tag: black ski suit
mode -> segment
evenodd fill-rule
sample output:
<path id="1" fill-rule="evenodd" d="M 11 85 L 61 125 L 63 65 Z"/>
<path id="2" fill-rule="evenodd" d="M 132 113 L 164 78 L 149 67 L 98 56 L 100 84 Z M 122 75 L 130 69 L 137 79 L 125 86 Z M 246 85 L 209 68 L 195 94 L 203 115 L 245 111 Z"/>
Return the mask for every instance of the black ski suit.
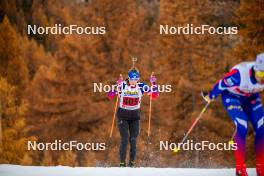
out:
<path id="1" fill-rule="evenodd" d="M 121 138 L 119 153 L 120 161 L 125 163 L 126 159 L 126 155 L 127 147 L 128 142 L 130 142 L 130 161 L 134 161 L 136 157 L 136 141 L 139 133 L 140 127 L 139 129 L 140 123 L 140 110 L 128 110 L 120 108 L 119 108 L 117 112 L 117 122 Z"/>

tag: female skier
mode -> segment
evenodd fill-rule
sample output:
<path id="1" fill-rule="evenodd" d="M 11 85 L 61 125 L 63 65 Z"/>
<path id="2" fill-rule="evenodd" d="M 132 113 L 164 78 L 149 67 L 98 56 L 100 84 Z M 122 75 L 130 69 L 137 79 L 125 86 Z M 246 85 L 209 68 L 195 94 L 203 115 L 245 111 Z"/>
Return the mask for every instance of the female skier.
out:
<path id="1" fill-rule="evenodd" d="M 207 96 L 204 97 L 207 102 L 209 102 L 216 99 L 219 94 L 223 95 L 222 96 L 222 102 L 228 114 L 236 126 L 236 134 L 234 139 L 237 144 L 238 149 L 234 152 L 235 154 L 236 166 L 236 176 L 247 176 L 245 161 L 245 143 L 249 120 L 252 124 L 255 132 L 255 141 L 256 163 L 256 168 L 258 176 L 264 176 L 264 112 L 262 104 L 259 93 L 264 90 L 264 53 L 257 55 L 256 62 L 243 62 L 233 67 L 229 73 L 228 73 L 221 79 L 217 83 Z"/>
<path id="2" fill-rule="evenodd" d="M 136 143 L 137 137 L 139 133 L 140 119 L 140 110 L 141 98 L 145 92 L 149 94 L 154 99 L 158 97 L 158 93 L 156 83 L 156 77 L 153 75 L 150 77 L 151 87 L 142 82 L 139 82 L 140 77 L 139 72 L 135 67 L 128 72 L 128 78 L 124 82 L 121 76 L 117 82 L 117 91 L 109 92 L 108 96 L 110 100 L 113 99 L 115 95 L 119 95 L 119 107 L 117 111 L 117 122 L 121 138 L 120 146 L 119 149 L 120 167 L 126 167 L 126 157 L 128 140 L 130 143 L 130 156 L 128 166 L 131 167 L 135 167 L 136 151 Z"/>

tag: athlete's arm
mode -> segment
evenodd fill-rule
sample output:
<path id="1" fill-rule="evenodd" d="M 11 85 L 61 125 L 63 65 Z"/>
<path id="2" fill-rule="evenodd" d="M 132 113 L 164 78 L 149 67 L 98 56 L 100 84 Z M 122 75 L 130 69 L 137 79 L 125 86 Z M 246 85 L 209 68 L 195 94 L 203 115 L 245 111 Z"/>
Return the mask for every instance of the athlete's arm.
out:
<path id="1" fill-rule="evenodd" d="M 124 86 L 124 82 L 123 81 L 119 82 L 118 83 L 119 79 L 117 82 L 116 88 L 114 90 L 110 90 L 108 93 L 108 99 L 111 100 L 115 97 L 116 94 L 117 96 L 118 92 L 121 92 L 122 91 Z"/>
<path id="2" fill-rule="evenodd" d="M 239 71 L 237 69 L 233 69 L 228 73 L 221 79 L 217 82 L 211 91 L 209 92 L 208 97 L 211 100 L 213 100 L 217 98 L 219 94 L 223 93 L 221 92 L 229 88 L 239 86 L 240 84 L 240 80 L 241 80 Z"/>
<path id="3" fill-rule="evenodd" d="M 142 94 L 146 93 L 150 96 L 152 96 L 152 99 L 155 99 L 159 97 L 158 89 L 159 88 L 155 85 L 153 83 L 151 87 L 146 84 L 142 82 L 140 83 L 139 84 L 140 89 L 142 93 Z"/>
<path id="4" fill-rule="evenodd" d="M 108 99 L 111 100 L 114 98 L 117 93 L 115 93 L 117 92 L 112 90 L 108 92 Z"/>

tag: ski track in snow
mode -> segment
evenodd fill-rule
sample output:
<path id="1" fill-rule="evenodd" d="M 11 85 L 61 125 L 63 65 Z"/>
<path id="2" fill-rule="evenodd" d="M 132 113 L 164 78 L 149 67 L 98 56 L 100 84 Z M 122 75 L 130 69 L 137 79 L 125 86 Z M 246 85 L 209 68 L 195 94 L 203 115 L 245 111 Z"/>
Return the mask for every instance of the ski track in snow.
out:
<path id="1" fill-rule="evenodd" d="M 225 168 L 221 169 L 213 169 L 181 168 L 149 168 L 151 167 L 145 168 L 128 168 L 108 167 L 110 168 L 104 167 L 79 167 L 57 166 L 50 167 L 38 166 L 25 166 L 4 164 L 0 164 L 0 176 L 235 176 L 235 169 L 229 169 Z M 257 176 L 254 168 L 248 169 L 249 176 Z"/>

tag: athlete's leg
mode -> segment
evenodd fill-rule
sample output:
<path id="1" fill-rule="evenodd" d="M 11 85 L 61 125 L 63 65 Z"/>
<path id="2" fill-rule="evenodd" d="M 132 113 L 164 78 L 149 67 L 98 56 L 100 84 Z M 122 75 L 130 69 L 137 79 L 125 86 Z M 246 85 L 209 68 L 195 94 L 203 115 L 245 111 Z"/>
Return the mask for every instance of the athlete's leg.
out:
<path id="1" fill-rule="evenodd" d="M 255 133 L 255 147 L 256 157 L 257 171 L 259 176 L 264 176 L 264 112 L 261 100 L 259 96 L 259 94 L 254 94 L 254 95 L 250 97 L 248 102 L 247 103 L 246 108 L 249 115 L 249 118 L 252 123 Z"/>
<path id="2" fill-rule="evenodd" d="M 126 156 L 128 140 L 129 135 L 128 134 L 129 126 L 128 121 L 120 119 L 116 120 L 118 121 L 118 126 L 120 134 L 121 139 L 119 149 L 120 165 L 121 166 L 125 166 Z"/>
<path id="3" fill-rule="evenodd" d="M 245 145 L 247 132 L 248 126 L 247 121 L 248 123 L 248 118 L 242 107 L 241 99 L 238 97 L 234 96 L 229 93 L 223 93 L 222 96 L 222 101 L 225 108 L 228 114 L 229 115 L 236 126 L 236 131 L 237 131 L 235 135 L 234 140 L 237 145 L 237 150 L 234 151 L 235 155 L 236 164 L 237 172 L 244 172 L 246 175 L 245 158 Z"/>
<path id="4" fill-rule="evenodd" d="M 137 146 L 137 139 L 139 132 L 140 121 L 138 120 L 131 120 L 133 121 L 129 121 L 129 126 L 130 136 L 129 140 L 130 138 L 130 164 L 133 165 L 134 165 L 134 162 L 136 158 Z"/>

